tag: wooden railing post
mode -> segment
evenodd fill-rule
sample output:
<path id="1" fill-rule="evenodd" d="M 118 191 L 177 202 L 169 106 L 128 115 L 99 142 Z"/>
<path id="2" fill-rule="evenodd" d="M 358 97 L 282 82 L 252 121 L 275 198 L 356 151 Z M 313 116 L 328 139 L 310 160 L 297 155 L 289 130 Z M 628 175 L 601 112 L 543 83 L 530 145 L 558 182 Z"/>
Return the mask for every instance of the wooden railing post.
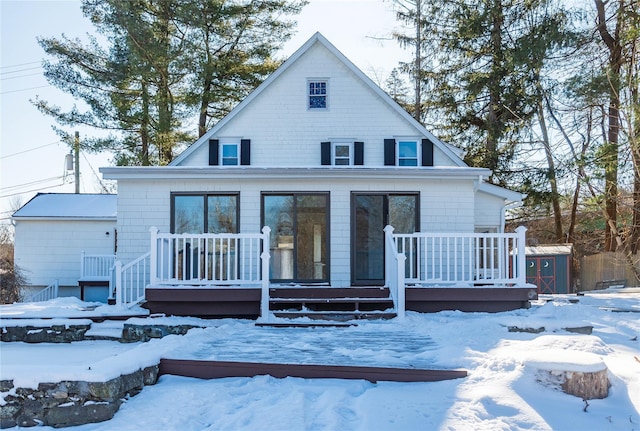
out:
<path id="1" fill-rule="evenodd" d="M 518 284 L 522 285 L 526 284 L 526 253 L 525 249 L 526 243 L 526 234 L 527 228 L 523 226 L 520 226 L 514 230 L 517 232 L 517 270 L 516 279 Z"/>
<path id="2" fill-rule="evenodd" d="M 406 306 L 405 283 L 405 270 L 406 256 L 403 252 L 402 254 L 398 254 L 397 263 L 397 299 L 396 310 L 397 316 L 400 320 L 404 319 L 405 315 Z"/>
<path id="3" fill-rule="evenodd" d="M 385 237 L 385 256 L 391 256 L 392 251 L 390 245 L 393 240 L 394 227 L 388 225 L 384 227 Z M 385 286 L 391 288 L 391 282 L 390 278 L 392 273 L 390 265 L 390 259 L 385 258 Z"/>
<path id="4" fill-rule="evenodd" d="M 151 245 L 150 243 L 150 281 L 152 285 L 158 285 L 158 273 L 157 269 L 158 261 L 158 242 L 157 240 L 159 229 L 154 226 L 150 228 Z"/>
<path id="5" fill-rule="evenodd" d="M 123 299 L 122 273 L 122 264 L 120 261 L 116 261 L 114 266 L 115 268 L 115 279 L 116 301 L 116 305 L 120 307 L 124 306 Z"/>
<path id="6" fill-rule="evenodd" d="M 262 251 L 260 256 L 261 258 L 261 308 L 260 312 L 262 320 L 268 320 L 270 315 L 269 312 L 269 278 L 270 256 L 269 248 L 270 246 L 270 235 L 271 229 L 267 226 L 262 227 Z"/>

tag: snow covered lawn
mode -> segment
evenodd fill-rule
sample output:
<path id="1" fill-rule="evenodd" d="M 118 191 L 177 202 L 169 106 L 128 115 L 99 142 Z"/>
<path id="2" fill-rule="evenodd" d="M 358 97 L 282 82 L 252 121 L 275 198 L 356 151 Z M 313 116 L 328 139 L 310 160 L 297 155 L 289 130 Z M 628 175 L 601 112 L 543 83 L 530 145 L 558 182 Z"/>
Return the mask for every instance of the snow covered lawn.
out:
<path id="1" fill-rule="evenodd" d="M 458 430 L 640 430 L 640 289 L 624 289 L 614 292 L 554 297 L 554 302 L 539 301 L 530 309 L 496 314 L 449 312 L 430 314 L 409 313 L 404 321 L 357 322 L 358 326 L 346 328 L 260 328 L 251 322 L 236 320 L 201 321 L 197 319 L 161 318 L 157 322 L 198 322 L 209 327 L 191 330 L 186 336 L 170 336 L 146 343 L 126 344 L 87 341 L 62 345 L 27 345 L 23 343 L 0 344 L 0 379 L 12 378 L 27 385 L 52 376 L 51 367 L 58 378 L 103 380 L 155 362 L 161 357 L 230 360 L 260 360 L 276 362 L 352 364 L 467 369 L 468 378 L 434 383 L 404 383 L 286 378 L 280 380 L 267 376 L 251 378 L 230 378 L 208 381 L 167 375 L 126 402 L 111 421 L 72 428 L 83 430 Z M 539 369 L 556 369 L 595 370 L 603 364 L 608 367 L 611 386 L 607 399 L 587 401 L 566 394 L 540 376 Z M 569 332 L 567 328 L 593 326 L 592 335 Z M 509 328 L 546 328 L 542 333 L 510 332 Z M 1 306 L 0 317 L 8 317 L 13 306 Z M 39 317 L 24 312 L 21 317 Z"/>

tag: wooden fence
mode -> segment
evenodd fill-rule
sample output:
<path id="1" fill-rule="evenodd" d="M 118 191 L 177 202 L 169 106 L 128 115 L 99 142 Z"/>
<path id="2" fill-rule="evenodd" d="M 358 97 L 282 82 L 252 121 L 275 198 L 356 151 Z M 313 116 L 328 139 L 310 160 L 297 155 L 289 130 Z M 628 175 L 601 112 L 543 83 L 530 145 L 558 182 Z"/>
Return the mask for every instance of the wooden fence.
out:
<path id="1" fill-rule="evenodd" d="M 636 279 L 633 269 L 629 266 L 623 253 L 619 252 L 606 252 L 598 254 L 582 257 L 580 261 L 580 277 L 581 285 L 579 290 L 584 291 L 595 290 L 598 282 L 610 280 L 626 280 L 626 286 L 639 286 L 640 284 Z M 636 254 L 633 259 L 636 267 L 640 266 L 640 255 Z"/>

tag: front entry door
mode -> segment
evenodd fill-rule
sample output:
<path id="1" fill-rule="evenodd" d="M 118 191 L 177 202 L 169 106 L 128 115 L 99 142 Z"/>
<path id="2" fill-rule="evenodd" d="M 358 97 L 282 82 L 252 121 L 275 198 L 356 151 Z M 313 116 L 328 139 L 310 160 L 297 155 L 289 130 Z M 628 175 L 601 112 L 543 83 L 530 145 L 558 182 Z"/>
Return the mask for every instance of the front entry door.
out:
<path id="1" fill-rule="evenodd" d="M 413 233 L 417 231 L 418 221 L 418 194 L 398 194 L 378 193 L 374 194 L 354 193 L 352 197 L 352 285 L 383 285 L 385 277 L 384 270 L 384 227 L 389 224 L 395 228 L 394 233 Z"/>

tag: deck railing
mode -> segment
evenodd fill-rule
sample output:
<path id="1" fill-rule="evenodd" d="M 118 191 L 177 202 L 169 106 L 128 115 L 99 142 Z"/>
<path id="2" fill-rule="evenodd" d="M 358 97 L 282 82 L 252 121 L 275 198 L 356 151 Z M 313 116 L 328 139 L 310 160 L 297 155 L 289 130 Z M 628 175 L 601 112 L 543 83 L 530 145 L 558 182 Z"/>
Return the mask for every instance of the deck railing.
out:
<path id="1" fill-rule="evenodd" d="M 393 239 L 398 254 L 404 254 L 406 258 L 404 272 L 406 284 L 452 286 L 501 286 L 524 285 L 526 281 L 525 248 L 525 227 L 518 227 L 514 233 L 438 233 L 420 232 L 409 234 L 394 234 L 392 230 L 385 230 L 387 236 Z"/>
<path id="2" fill-rule="evenodd" d="M 270 227 L 264 227 L 261 234 L 179 234 L 161 233 L 154 227 L 150 229 L 151 235 L 151 251 L 124 266 L 119 260 L 113 266 L 109 276 L 111 294 L 115 293 L 116 304 L 129 307 L 144 301 L 146 287 L 150 285 L 159 286 L 256 286 L 261 288 L 262 293 L 261 306 L 263 317 L 267 317 L 268 309 L 269 267 L 269 247 Z"/>
<path id="3" fill-rule="evenodd" d="M 110 280 L 112 270 L 116 258 L 114 254 L 104 255 L 94 255 L 86 254 L 83 250 L 80 257 L 80 281 L 106 281 Z"/>
<path id="4" fill-rule="evenodd" d="M 261 285 L 263 278 L 268 279 L 268 273 L 263 275 L 261 256 L 264 246 L 269 244 L 269 228 L 265 227 L 261 234 L 179 234 L 161 233 L 154 227 L 151 231 L 151 283 L 155 285 L 218 285 L 222 286 L 237 285 Z"/>

